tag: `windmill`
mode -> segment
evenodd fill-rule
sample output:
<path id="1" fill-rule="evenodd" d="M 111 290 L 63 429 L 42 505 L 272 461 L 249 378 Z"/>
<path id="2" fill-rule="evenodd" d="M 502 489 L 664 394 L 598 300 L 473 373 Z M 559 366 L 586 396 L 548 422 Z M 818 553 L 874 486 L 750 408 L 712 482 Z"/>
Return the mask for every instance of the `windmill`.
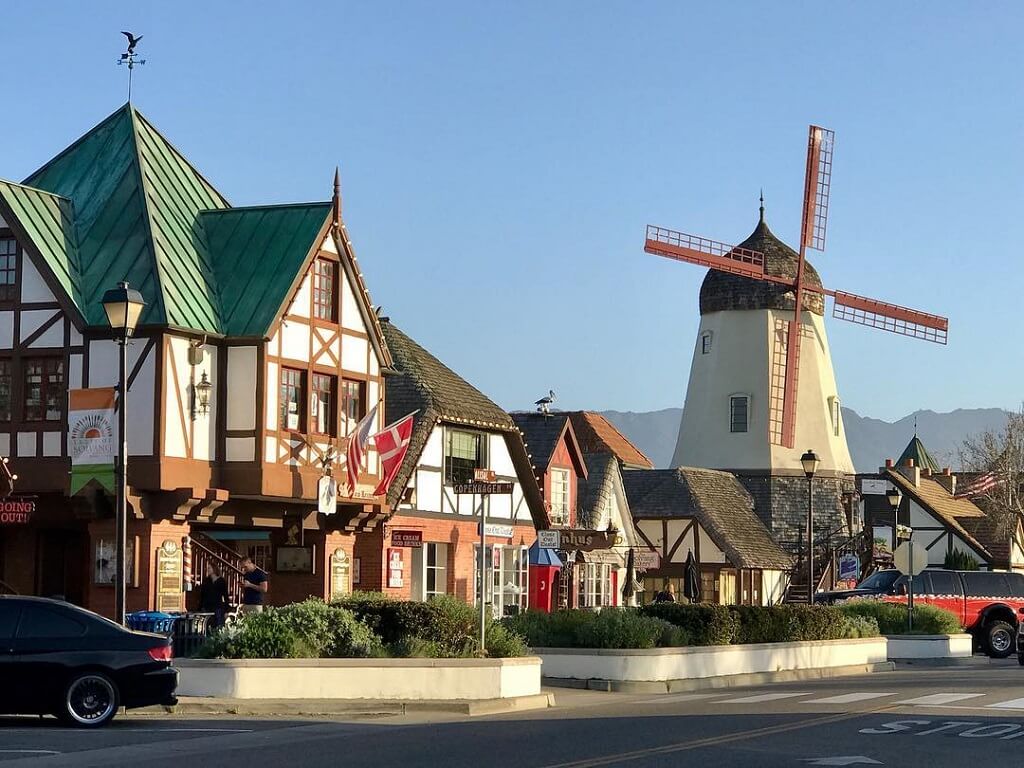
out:
<path id="1" fill-rule="evenodd" d="M 826 296 L 833 298 L 833 317 L 858 324 L 940 344 L 946 344 L 948 329 L 947 318 L 838 290 L 827 289 L 816 280 L 808 280 L 805 250 L 824 251 L 828 212 L 834 138 L 834 131 L 812 125 L 809 129 L 799 251 L 794 275 L 771 274 L 766 269 L 765 252 L 728 244 L 651 225 L 647 227 L 644 251 L 649 253 L 706 267 L 712 270 L 775 284 L 786 294 L 793 296 L 793 319 L 780 334 L 780 355 L 784 351 L 784 375 L 773 377 L 770 395 L 769 437 L 771 443 L 790 449 L 795 448 L 801 341 L 803 337 L 801 316 L 811 302 L 822 306 Z"/>

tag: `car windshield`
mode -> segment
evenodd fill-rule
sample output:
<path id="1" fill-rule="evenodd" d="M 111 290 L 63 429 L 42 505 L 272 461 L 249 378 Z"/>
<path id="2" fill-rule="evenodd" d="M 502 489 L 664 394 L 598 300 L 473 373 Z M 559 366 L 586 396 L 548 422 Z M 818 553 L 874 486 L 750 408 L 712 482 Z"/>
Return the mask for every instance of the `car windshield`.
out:
<path id="1" fill-rule="evenodd" d="M 876 572 L 870 576 L 858 585 L 858 589 L 885 590 L 889 590 L 900 575 L 900 571 L 893 569 Z"/>

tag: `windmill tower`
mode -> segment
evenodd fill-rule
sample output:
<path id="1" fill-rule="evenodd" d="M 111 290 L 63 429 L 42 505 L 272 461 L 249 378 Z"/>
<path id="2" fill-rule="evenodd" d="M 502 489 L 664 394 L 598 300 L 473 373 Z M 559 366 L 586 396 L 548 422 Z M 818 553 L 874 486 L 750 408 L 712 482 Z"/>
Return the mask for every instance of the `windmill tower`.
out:
<path id="1" fill-rule="evenodd" d="M 737 247 L 655 226 L 647 227 L 645 252 L 709 267 L 700 292 L 701 320 L 673 464 L 729 470 L 738 475 L 753 495 L 760 515 L 782 542 L 797 542 L 806 520 L 807 484 L 799 459 L 803 450 L 812 449 L 821 460 L 814 482 L 815 518 L 830 529 L 840 527 L 845 520 L 843 496 L 853 491 L 853 467 L 842 424 L 840 404 L 824 323 L 825 299 L 831 297 L 836 318 L 945 345 L 948 319 L 825 287 L 815 269 L 805 260 L 806 248 L 824 251 L 832 163 L 833 131 L 811 125 L 809 132 L 799 252 L 782 243 L 766 225 L 762 200 L 760 221 L 752 234 Z"/>

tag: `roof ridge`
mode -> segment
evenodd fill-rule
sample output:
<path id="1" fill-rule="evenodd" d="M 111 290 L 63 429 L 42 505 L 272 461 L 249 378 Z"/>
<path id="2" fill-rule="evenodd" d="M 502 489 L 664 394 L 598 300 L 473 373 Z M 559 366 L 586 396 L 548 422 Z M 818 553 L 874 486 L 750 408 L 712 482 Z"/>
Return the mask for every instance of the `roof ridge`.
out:
<path id="1" fill-rule="evenodd" d="M 25 182 L 34 177 L 38 176 L 69 154 L 94 133 L 123 112 L 131 107 L 129 103 L 125 103 L 98 123 L 90 128 L 76 139 L 59 153 L 51 158 L 34 171 L 25 177 Z M 27 183 L 23 186 L 30 186 Z"/>
<path id="2" fill-rule="evenodd" d="M 73 206 L 73 200 L 69 197 L 52 192 L 20 182 L 11 181 L 11 180 L 0 177 L 0 183 L 42 194 L 62 200 L 72 204 Z"/>
<path id="3" fill-rule="evenodd" d="M 272 204 L 273 203 L 244 206 L 230 206 L 226 208 L 200 209 L 199 214 L 242 212 L 267 209 L 292 208 L 322 206 L 330 206 L 332 201 L 316 201 Z"/>
<path id="4" fill-rule="evenodd" d="M 616 426 L 612 421 L 599 412 L 595 411 L 583 411 L 585 415 L 593 414 L 598 416 L 604 420 L 612 429 L 612 430 L 635 449 L 638 454 L 650 463 L 653 468 L 654 464 L 646 454 L 636 446 L 634 442 L 624 435 Z"/>

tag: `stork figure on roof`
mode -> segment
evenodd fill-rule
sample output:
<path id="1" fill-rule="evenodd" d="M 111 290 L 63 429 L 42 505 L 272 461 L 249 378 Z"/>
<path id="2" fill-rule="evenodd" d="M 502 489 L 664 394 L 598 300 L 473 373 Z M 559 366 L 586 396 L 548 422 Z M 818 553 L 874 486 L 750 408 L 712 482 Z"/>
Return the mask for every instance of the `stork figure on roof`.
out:
<path id="1" fill-rule="evenodd" d="M 143 37 L 143 35 L 136 36 L 132 33 L 127 31 L 123 31 L 120 33 L 127 38 L 128 46 L 117 62 L 118 65 L 126 65 L 128 70 L 128 101 L 131 102 L 132 78 L 133 70 L 136 64 L 143 65 L 147 62 L 138 58 L 139 54 L 134 50 Z"/>
<path id="2" fill-rule="evenodd" d="M 535 402 L 538 412 L 542 413 L 546 415 L 550 413 L 550 405 L 556 400 L 554 391 L 550 389 L 548 395 L 543 397 Z"/>
<path id="3" fill-rule="evenodd" d="M 833 156 L 834 132 L 812 124 L 808 134 L 804 194 L 798 251 L 788 247 L 767 228 L 762 198 L 759 223 L 750 237 L 736 246 L 655 226 L 646 227 L 645 252 L 709 268 L 700 292 L 701 320 L 673 464 L 729 470 L 761 479 L 747 484 L 753 494 L 764 493 L 768 498 L 763 518 L 775 529 L 779 528 L 772 516 L 786 517 L 781 499 L 789 492 L 780 478 L 802 476 L 797 447 L 811 446 L 823 461 L 817 477 L 837 478 L 837 498 L 847 490 L 840 481 L 854 472 L 841 422 L 841 409 L 823 321 L 826 296 L 832 298 L 835 318 L 945 345 L 949 326 L 946 318 L 825 287 L 806 257 L 807 248 L 824 251 Z"/>

